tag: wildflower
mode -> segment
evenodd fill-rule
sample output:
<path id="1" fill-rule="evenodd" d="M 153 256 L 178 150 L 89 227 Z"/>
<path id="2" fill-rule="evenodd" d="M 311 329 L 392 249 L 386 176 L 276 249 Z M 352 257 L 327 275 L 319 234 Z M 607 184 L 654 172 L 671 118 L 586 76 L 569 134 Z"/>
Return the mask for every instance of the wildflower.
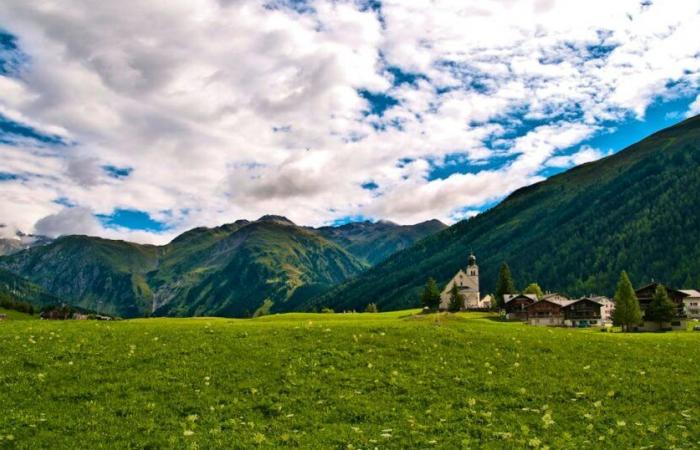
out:
<path id="1" fill-rule="evenodd" d="M 536 438 L 532 438 L 528 441 L 528 445 L 531 447 L 536 448 L 540 446 L 541 445 L 541 441 L 538 438 L 534 437 Z"/>
<path id="2" fill-rule="evenodd" d="M 617 422 L 617 426 L 619 427 L 623 427 L 626 426 L 626 422 L 622 420 L 618 420 Z"/>
<path id="3" fill-rule="evenodd" d="M 190 430 L 184 430 L 183 435 L 186 436 L 190 436 L 194 435 L 194 431 Z"/>
<path id="4" fill-rule="evenodd" d="M 544 428 L 548 428 L 550 426 L 555 423 L 552 419 L 551 414 L 552 413 L 546 412 L 542 417 L 543 424 Z"/>

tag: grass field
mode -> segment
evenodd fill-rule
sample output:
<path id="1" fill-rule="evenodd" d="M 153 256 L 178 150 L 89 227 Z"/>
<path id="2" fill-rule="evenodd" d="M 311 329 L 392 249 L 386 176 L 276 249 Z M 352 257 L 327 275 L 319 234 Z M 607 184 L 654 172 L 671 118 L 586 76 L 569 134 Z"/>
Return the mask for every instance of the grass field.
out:
<path id="1" fill-rule="evenodd" d="M 0 308 L 0 314 L 6 315 L 8 317 L 4 320 L 38 320 L 39 318 L 38 314 L 31 315 L 24 313 L 8 309 Z"/>
<path id="2" fill-rule="evenodd" d="M 700 333 L 632 334 L 530 327 L 517 323 L 503 323 L 479 314 L 414 317 L 411 311 L 377 314 L 292 314 L 247 320 L 211 319 L 149 319 L 114 322 L 5 321 L 0 323 L 0 448 L 241 448 L 286 446 L 304 448 L 700 448 Z"/>

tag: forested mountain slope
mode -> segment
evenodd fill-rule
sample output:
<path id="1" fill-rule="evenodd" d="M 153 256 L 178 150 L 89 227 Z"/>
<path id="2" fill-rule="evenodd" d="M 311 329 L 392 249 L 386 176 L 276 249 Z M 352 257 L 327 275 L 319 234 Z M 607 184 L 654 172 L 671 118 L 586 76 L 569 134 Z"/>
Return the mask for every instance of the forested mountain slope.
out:
<path id="1" fill-rule="evenodd" d="M 519 288 L 536 281 L 545 288 L 575 295 L 595 293 L 612 295 L 620 270 L 627 270 L 633 282 L 638 285 L 653 279 L 679 287 L 700 287 L 700 115 L 657 133 L 612 156 L 574 168 L 540 183 L 518 190 L 492 209 L 429 237 L 406 250 L 399 252 L 362 275 L 303 305 L 307 309 L 328 305 L 338 309 L 363 307 L 369 302 L 377 302 L 381 309 L 400 308 L 417 305 L 419 288 L 430 275 L 443 284 L 466 262 L 469 250 L 473 249 L 478 258 L 481 271 L 481 289 L 483 294 L 493 291 L 500 263 L 508 261 Z"/>

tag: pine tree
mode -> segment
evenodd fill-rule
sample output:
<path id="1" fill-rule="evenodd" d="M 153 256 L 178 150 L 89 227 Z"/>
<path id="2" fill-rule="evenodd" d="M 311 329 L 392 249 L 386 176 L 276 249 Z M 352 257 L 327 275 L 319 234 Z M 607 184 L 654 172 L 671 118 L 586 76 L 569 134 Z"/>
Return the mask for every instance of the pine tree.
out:
<path id="1" fill-rule="evenodd" d="M 440 303 L 440 292 L 437 285 L 436 281 L 431 277 L 427 281 L 423 291 L 421 295 L 421 302 L 423 306 L 433 310 L 438 308 Z"/>
<path id="2" fill-rule="evenodd" d="M 619 280 L 614 298 L 615 302 L 615 308 L 613 312 L 613 323 L 622 327 L 623 331 L 629 331 L 630 327 L 641 323 L 641 312 L 639 303 L 627 273 L 623 270 Z"/>
<path id="3" fill-rule="evenodd" d="M 464 296 L 460 293 L 456 283 L 453 283 L 450 293 L 450 299 L 448 308 L 450 312 L 455 312 L 460 311 L 464 304 Z"/>
<path id="4" fill-rule="evenodd" d="M 514 294 L 516 291 L 514 282 L 508 265 L 504 262 L 500 268 L 499 275 L 496 287 L 496 302 L 498 307 L 502 307 L 504 304 L 504 298 L 503 298 L 505 294 Z"/>
<path id="5" fill-rule="evenodd" d="M 659 324 L 659 328 L 662 328 L 664 322 L 669 322 L 674 318 L 676 310 L 676 306 L 670 298 L 666 289 L 664 286 L 659 284 L 656 289 L 655 294 L 651 302 L 648 306 L 645 313 L 645 319 Z"/>
<path id="6" fill-rule="evenodd" d="M 536 283 L 531 283 L 523 292 L 523 293 L 528 294 L 534 294 L 536 295 L 538 300 L 542 299 L 544 295 L 542 290 L 540 286 Z"/>

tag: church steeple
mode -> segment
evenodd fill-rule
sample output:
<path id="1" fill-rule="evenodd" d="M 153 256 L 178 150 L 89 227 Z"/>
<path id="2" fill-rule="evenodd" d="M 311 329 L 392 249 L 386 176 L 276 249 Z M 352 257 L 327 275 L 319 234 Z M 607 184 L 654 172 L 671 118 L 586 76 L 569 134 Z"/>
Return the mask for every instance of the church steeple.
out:
<path id="1" fill-rule="evenodd" d="M 478 285 L 478 266 L 476 262 L 476 256 L 472 253 L 474 252 L 470 252 L 470 255 L 468 259 L 468 265 L 466 270 L 466 274 L 470 277 L 474 277 L 477 287 Z"/>

